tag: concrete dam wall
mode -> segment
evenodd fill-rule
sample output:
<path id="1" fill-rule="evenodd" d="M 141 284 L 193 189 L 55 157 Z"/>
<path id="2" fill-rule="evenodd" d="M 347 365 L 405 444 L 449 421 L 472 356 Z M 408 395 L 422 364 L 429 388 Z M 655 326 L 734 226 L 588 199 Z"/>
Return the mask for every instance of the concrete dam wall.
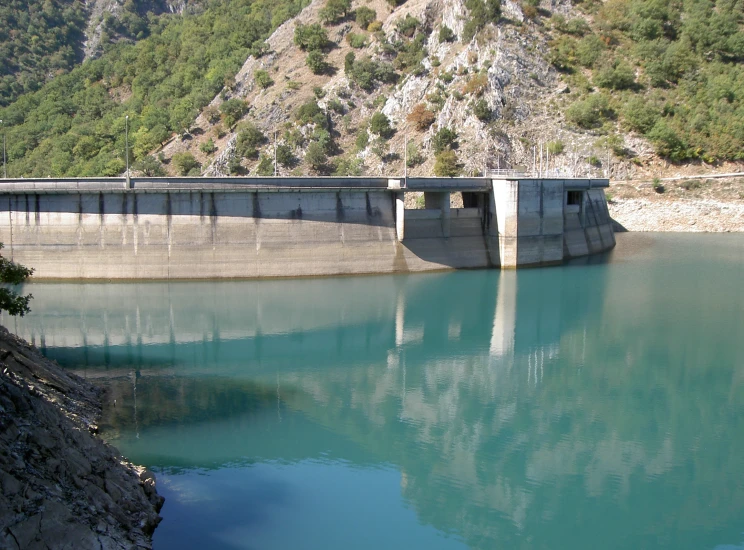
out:
<path id="1" fill-rule="evenodd" d="M 399 273 L 464 268 L 501 268 L 554 264 L 570 258 L 601 252 L 615 245 L 603 190 L 607 180 L 575 180 L 456 178 L 409 178 L 401 181 L 384 178 L 136 178 L 105 178 L 68 180 L 0 180 L 0 239 L 13 259 L 35 269 L 35 279 L 158 279 L 255 278 L 378 273 Z M 404 193 L 415 191 L 424 191 L 425 209 L 411 210 L 404 208 Z M 465 208 L 451 208 L 450 194 L 462 192 Z"/>

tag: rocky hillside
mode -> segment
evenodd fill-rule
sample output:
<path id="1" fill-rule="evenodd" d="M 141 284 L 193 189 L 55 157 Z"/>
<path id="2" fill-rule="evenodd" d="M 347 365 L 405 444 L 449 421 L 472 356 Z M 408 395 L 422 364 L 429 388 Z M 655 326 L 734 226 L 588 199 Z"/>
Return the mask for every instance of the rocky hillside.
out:
<path id="1" fill-rule="evenodd" d="M 324 0 L 316 0 L 297 17 L 285 23 L 268 39 L 269 53 L 257 59 L 251 55 L 234 79 L 197 118 L 191 133 L 166 145 L 160 157 L 167 161 L 176 155 L 176 162 L 169 165 L 170 173 L 183 172 L 183 153 L 191 153 L 206 175 L 273 173 L 274 133 L 280 154 L 278 170 L 279 174 L 334 173 L 338 175 L 369 174 L 403 174 L 406 156 L 411 174 L 432 174 L 437 152 L 447 149 L 456 153 L 456 173 L 477 174 L 486 169 L 519 165 L 532 168 L 536 147 L 558 140 L 575 145 L 571 155 L 554 156 L 550 168 L 589 174 L 593 167 L 581 162 L 591 152 L 595 139 L 563 127 L 561 115 L 549 105 L 565 90 L 557 72 L 547 61 L 550 35 L 540 23 L 526 19 L 519 3 L 504 2 L 499 25 L 486 25 L 470 42 L 464 38 L 467 8 L 462 0 L 410 0 L 398 8 L 381 1 L 360 3 L 351 7 L 373 10 L 372 21 L 346 16 L 331 24 L 323 23 Z M 327 69 L 316 71 L 307 62 L 311 54 L 294 40 L 299 28 L 317 26 L 327 35 L 328 45 L 321 49 Z M 390 80 L 364 80 L 364 62 L 386 66 L 394 73 Z M 307 157 L 313 143 L 321 143 L 321 161 Z M 570 13 L 572 7 L 568 2 L 553 5 L 554 12 Z M 238 117 L 225 118 L 237 102 L 241 103 Z M 443 143 L 442 128 L 453 133 Z M 350 54 L 355 58 L 351 65 L 346 62 Z"/>
<path id="2" fill-rule="evenodd" d="M 80 378 L 65 372 L 26 343 L 0 327 L 0 488 L 0 548 L 26 550 L 48 548 L 103 549 L 151 548 L 151 535 L 160 519 L 157 513 L 164 500 L 156 494 L 152 474 L 127 462 L 112 448 L 93 435 L 97 430 L 96 422 L 100 414 L 100 390 Z"/>

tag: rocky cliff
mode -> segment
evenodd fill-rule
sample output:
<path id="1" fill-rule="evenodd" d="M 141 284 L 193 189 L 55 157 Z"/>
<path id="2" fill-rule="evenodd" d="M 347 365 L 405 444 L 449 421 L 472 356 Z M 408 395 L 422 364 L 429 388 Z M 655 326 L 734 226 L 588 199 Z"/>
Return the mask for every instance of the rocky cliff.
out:
<path id="1" fill-rule="evenodd" d="M 0 547 L 11 549 L 112 549 L 151 548 L 151 535 L 160 520 L 158 513 L 164 499 L 156 494 L 154 476 L 146 470 L 128 463 L 111 447 L 94 435 L 97 431 L 96 421 L 100 414 L 100 390 L 77 376 L 67 373 L 33 347 L 0 327 L 0 503 Z"/>

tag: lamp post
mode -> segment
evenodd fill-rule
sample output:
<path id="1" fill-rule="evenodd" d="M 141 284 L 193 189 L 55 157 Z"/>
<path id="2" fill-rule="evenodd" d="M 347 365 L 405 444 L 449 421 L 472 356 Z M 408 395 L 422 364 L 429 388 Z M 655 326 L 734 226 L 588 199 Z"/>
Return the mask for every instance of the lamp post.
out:
<path id="1" fill-rule="evenodd" d="M 0 119 L 0 126 L 2 127 L 3 133 L 3 179 L 7 178 L 6 159 L 6 134 L 4 128 L 3 121 L 4 120 Z"/>
<path id="2" fill-rule="evenodd" d="M 129 171 L 129 156 L 128 133 L 128 121 L 129 117 L 127 114 L 125 117 L 125 141 L 126 163 L 126 183 L 128 188 L 130 186 Z"/>

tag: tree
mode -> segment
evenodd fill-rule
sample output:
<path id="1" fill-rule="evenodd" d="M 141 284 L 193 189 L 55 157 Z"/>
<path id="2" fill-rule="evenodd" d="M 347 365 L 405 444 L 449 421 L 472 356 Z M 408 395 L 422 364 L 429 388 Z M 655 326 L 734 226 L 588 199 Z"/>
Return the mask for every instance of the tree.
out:
<path id="1" fill-rule="evenodd" d="M 173 155 L 172 159 L 174 164 L 177 168 L 180 175 L 185 176 L 190 174 L 194 170 L 200 168 L 200 165 L 193 155 L 189 152 L 181 152 Z"/>
<path id="2" fill-rule="evenodd" d="M 492 111 L 488 104 L 486 100 L 481 98 L 475 102 L 473 108 L 473 112 L 476 117 L 480 120 L 484 122 L 490 121 L 492 117 Z"/>
<path id="3" fill-rule="evenodd" d="M 356 23 L 363 29 L 367 29 L 370 24 L 376 19 L 376 12 L 372 9 L 365 6 L 362 6 L 356 9 L 355 14 Z"/>
<path id="4" fill-rule="evenodd" d="M 261 154 L 261 159 L 256 169 L 257 174 L 260 176 L 270 176 L 274 174 L 274 167 L 273 160 L 269 157 Z"/>
<path id="5" fill-rule="evenodd" d="M 153 156 L 147 156 L 133 165 L 133 169 L 142 172 L 147 177 L 161 177 L 166 175 L 161 163 Z"/>
<path id="6" fill-rule="evenodd" d="M 327 161 L 327 157 L 324 148 L 320 143 L 313 141 L 308 146 L 305 158 L 306 161 L 311 168 L 316 171 L 320 171 L 324 168 Z"/>
<path id="7" fill-rule="evenodd" d="M 394 134 L 394 131 L 390 124 L 389 118 L 383 112 L 377 112 L 371 116 L 369 128 L 371 132 L 378 135 L 383 138 L 388 139 Z"/>
<path id="8" fill-rule="evenodd" d="M 294 38 L 294 43 L 304 51 L 320 51 L 327 47 L 328 41 L 328 36 L 325 30 L 318 24 L 312 24 L 308 25 L 298 24 L 295 29 Z"/>
<path id="9" fill-rule="evenodd" d="M 21 295 L 11 288 L 5 287 L 0 287 L 0 311 L 6 311 L 13 316 L 23 316 L 30 311 L 29 302 L 33 297 L 31 294 Z M 0 283 L 14 286 L 22 284 L 35 270 L 26 267 L 0 255 Z M 5 246 L 0 242 L 0 250 Z"/>
<path id="10" fill-rule="evenodd" d="M 334 24 L 345 18 L 349 13 L 351 9 L 351 0 L 327 0 L 324 6 L 320 11 L 320 17 L 323 22 L 327 24 Z"/>
<path id="11" fill-rule="evenodd" d="M 455 40 L 456 36 L 454 32 L 448 26 L 443 24 L 440 29 L 438 37 L 439 43 L 451 42 Z"/>
<path id="12" fill-rule="evenodd" d="M 416 129 L 420 131 L 425 131 L 431 126 L 436 119 L 436 115 L 423 104 L 421 103 L 414 106 L 411 112 L 407 117 L 407 120 L 415 125 Z"/>
<path id="13" fill-rule="evenodd" d="M 219 108 L 224 117 L 225 124 L 230 127 L 234 125 L 245 113 L 247 109 L 247 105 L 245 101 L 237 98 L 232 98 L 222 103 Z"/>
<path id="14" fill-rule="evenodd" d="M 281 144 L 277 146 L 276 153 L 277 162 L 281 165 L 285 167 L 290 166 L 294 164 L 296 160 L 293 154 L 292 149 L 289 145 L 285 144 Z"/>
<path id="15" fill-rule="evenodd" d="M 447 149 L 452 149 L 457 147 L 457 142 L 458 136 L 455 131 L 445 127 L 440 129 L 434 136 L 432 139 L 432 147 L 436 155 Z"/>
<path id="16" fill-rule="evenodd" d="M 458 163 L 458 158 L 456 152 L 450 149 L 446 149 L 435 155 L 434 174 L 438 177 L 456 177 L 460 172 L 460 167 Z"/>
<path id="17" fill-rule="evenodd" d="M 269 87 L 275 83 L 271 78 L 269 74 L 266 70 L 259 70 L 254 71 L 254 78 L 256 83 L 260 88 L 265 89 Z"/>
<path id="18" fill-rule="evenodd" d="M 258 148 L 269 140 L 258 127 L 251 123 L 247 123 L 242 126 L 237 138 L 235 150 L 241 156 L 251 159 L 258 159 Z"/>
<path id="19" fill-rule="evenodd" d="M 326 60 L 326 56 L 320 51 L 313 50 L 308 53 L 306 60 L 306 64 L 310 69 L 313 74 L 320 75 L 325 73 L 329 70 L 330 66 Z"/>

